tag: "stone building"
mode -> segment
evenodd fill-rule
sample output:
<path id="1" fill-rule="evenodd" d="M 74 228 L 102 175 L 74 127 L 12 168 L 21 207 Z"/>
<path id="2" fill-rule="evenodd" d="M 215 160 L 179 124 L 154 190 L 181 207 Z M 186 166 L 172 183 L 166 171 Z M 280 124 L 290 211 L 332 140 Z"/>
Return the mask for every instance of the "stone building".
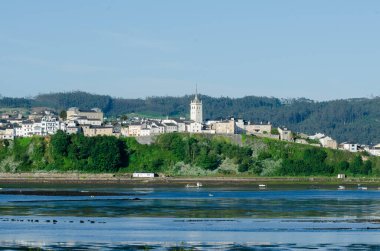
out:
<path id="1" fill-rule="evenodd" d="M 336 140 L 334 140 L 330 137 L 326 136 L 327 137 L 323 137 L 320 139 L 319 140 L 322 146 L 327 148 L 336 149 L 338 148 L 338 144 Z"/>
<path id="2" fill-rule="evenodd" d="M 279 137 L 280 135 L 280 140 L 287 141 L 292 141 L 294 140 L 292 132 L 286 128 L 284 128 L 278 127 Z"/>
<path id="3" fill-rule="evenodd" d="M 190 119 L 195 122 L 198 123 L 203 123 L 203 110 L 202 101 L 198 99 L 198 97 L 197 92 L 194 99 L 194 100 L 191 101 L 190 106 Z"/>
<path id="4" fill-rule="evenodd" d="M 272 125 L 269 123 L 267 124 L 248 124 L 244 126 L 245 132 L 248 134 L 271 134 L 272 129 Z"/>
<path id="5" fill-rule="evenodd" d="M 82 131 L 83 129 L 84 136 L 90 137 L 97 136 L 114 136 L 113 129 L 113 127 L 111 126 L 82 126 Z"/>
<path id="6" fill-rule="evenodd" d="M 76 118 L 80 117 L 80 118 L 84 117 L 88 119 L 95 120 L 99 120 L 102 122 L 103 122 L 104 116 L 103 112 L 98 108 L 94 108 L 90 110 L 83 110 L 79 109 L 76 107 L 71 107 L 73 108 L 69 108 L 67 112 L 67 119 L 69 120 L 73 120 Z"/>
<path id="7" fill-rule="evenodd" d="M 236 125 L 234 119 L 232 118 L 233 119 L 223 121 L 219 121 L 212 124 L 211 125 L 211 130 L 215 130 L 215 133 L 218 134 L 235 134 L 236 130 Z"/>

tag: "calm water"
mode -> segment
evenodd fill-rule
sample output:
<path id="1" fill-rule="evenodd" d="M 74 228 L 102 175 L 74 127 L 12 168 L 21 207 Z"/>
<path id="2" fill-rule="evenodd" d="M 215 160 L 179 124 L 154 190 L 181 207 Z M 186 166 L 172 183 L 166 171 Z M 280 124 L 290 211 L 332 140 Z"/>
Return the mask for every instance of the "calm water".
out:
<path id="1" fill-rule="evenodd" d="M 364 191 L 357 190 L 355 185 L 339 192 L 335 187 L 279 186 L 270 186 L 265 190 L 259 190 L 256 185 L 251 187 L 199 188 L 168 187 L 150 188 L 72 186 L 53 187 L 49 186 L 20 187 L 3 185 L 0 191 L 0 245 L 4 250 L 21 249 L 28 247 L 38 247 L 43 249 L 118 250 L 275 250 L 307 249 L 328 250 L 350 249 L 355 250 L 380 250 L 380 191 L 374 188 Z"/>

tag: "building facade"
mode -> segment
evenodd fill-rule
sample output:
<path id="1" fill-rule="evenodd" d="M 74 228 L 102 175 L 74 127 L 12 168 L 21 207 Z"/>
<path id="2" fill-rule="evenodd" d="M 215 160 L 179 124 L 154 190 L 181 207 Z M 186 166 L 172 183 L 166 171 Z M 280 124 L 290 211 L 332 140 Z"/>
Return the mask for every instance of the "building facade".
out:
<path id="1" fill-rule="evenodd" d="M 198 95 L 196 93 L 194 100 L 191 101 L 190 106 L 190 119 L 195 122 L 198 123 L 203 123 L 203 108 L 202 101 L 198 99 Z"/>
<path id="2" fill-rule="evenodd" d="M 293 133 L 289 130 L 286 128 L 284 128 L 278 127 L 278 129 L 280 140 L 286 141 L 290 141 L 290 142 L 294 140 L 293 135 Z"/>
<path id="3" fill-rule="evenodd" d="M 235 134 L 236 130 L 236 125 L 234 119 L 229 119 L 231 120 L 219 121 L 211 124 L 211 130 L 215 130 L 215 133 L 218 134 Z"/>
<path id="4" fill-rule="evenodd" d="M 272 125 L 268 123 L 269 124 L 249 124 L 245 125 L 244 129 L 247 134 L 259 134 L 257 133 L 264 134 L 271 134 L 272 129 Z"/>
<path id="5" fill-rule="evenodd" d="M 326 136 L 327 137 L 324 137 L 319 140 L 322 146 L 326 148 L 336 149 L 338 148 L 338 144 L 336 140 L 334 140 L 330 137 Z"/>
<path id="6" fill-rule="evenodd" d="M 67 119 L 70 120 L 74 120 L 79 117 L 84 117 L 88 119 L 97 120 L 101 120 L 99 121 L 103 122 L 104 115 L 102 111 L 98 108 L 94 108 L 90 110 L 81 110 L 75 107 L 71 107 L 73 108 L 69 108 L 67 112 Z"/>

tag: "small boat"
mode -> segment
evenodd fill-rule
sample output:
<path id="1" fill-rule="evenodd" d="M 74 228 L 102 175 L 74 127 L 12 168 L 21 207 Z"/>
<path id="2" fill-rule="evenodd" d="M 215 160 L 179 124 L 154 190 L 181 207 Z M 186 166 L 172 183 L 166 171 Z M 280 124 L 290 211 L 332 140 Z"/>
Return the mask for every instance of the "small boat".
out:
<path id="1" fill-rule="evenodd" d="M 259 189 L 266 189 L 266 185 L 264 184 L 259 184 Z"/>
<path id="2" fill-rule="evenodd" d="M 209 197 L 213 197 L 214 195 L 210 193 L 208 195 Z"/>
<path id="3" fill-rule="evenodd" d="M 358 190 L 367 190 L 367 187 L 363 186 L 360 185 L 362 184 L 358 184 Z"/>
<path id="4" fill-rule="evenodd" d="M 340 185 L 339 187 L 338 185 L 338 190 L 345 190 L 345 186 Z"/>
<path id="5" fill-rule="evenodd" d="M 192 185 L 188 184 L 187 183 L 186 188 L 199 188 L 203 186 L 202 183 L 198 182 L 197 181 L 196 185 Z"/>

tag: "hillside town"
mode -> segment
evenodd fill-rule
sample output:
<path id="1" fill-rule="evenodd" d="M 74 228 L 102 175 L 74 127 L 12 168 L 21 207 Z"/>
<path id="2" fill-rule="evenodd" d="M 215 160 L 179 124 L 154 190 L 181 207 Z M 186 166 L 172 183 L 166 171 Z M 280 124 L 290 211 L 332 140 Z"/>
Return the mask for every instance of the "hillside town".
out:
<path id="1" fill-rule="evenodd" d="M 55 134 L 59 129 L 69 134 L 83 133 L 87 137 L 100 136 L 133 137 L 139 138 L 139 142 L 150 143 L 153 136 L 165 133 L 182 132 L 200 134 L 217 134 L 224 135 L 243 134 L 266 138 L 311 145 L 321 147 L 344 150 L 352 152 L 366 152 L 370 155 L 376 156 L 380 156 L 380 144 L 372 146 L 364 145 L 352 142 L 345 142 L 339 143 L 332 138 L 322 133 L 317 133 L 314 135 L 308 135 L 303 133 L 293 132 L 285 127 L 273 127 L 270 122 L 255 123 L 242 119 L 230 118 L 223 120 L 210 120 L 204 121 L 203 116 L 203 104 L 196 93 L 194 98 L 190 103 L 190 119 L 182 118 L 167 118 L 163 119 L 145 118 L 136 116 L 128 117 L 122 117 L 115 120 L 106 120 L 103 113 L 100 109 L 96 108 L 89 110 L 85 110 L 74 107 L 70 108 L 59 116 L 54 112 L 48 109 L 33 112 L 25 117 L 22 113 L 2 113 L 0 119 L 0 139 L 7 140 L 12 140 L 17 137 L 45 136 Z"/>

